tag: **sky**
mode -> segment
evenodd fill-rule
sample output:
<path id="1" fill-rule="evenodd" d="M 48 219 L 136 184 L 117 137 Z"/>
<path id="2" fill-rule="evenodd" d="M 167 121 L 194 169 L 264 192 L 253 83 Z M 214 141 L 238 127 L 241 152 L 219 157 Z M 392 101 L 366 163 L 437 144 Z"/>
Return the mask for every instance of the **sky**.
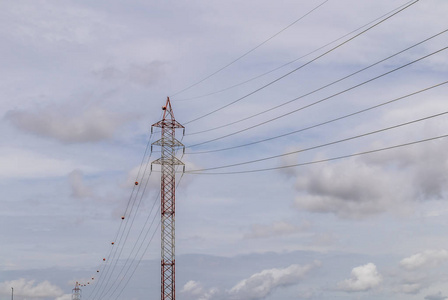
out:
<path id="1" fill-rule="evenodd" d="M 157 146 L 147 146 L 159 139 L 157 127 L 151 134 L 151 125 L 159 121 L 168 96 L 177 121 L 186 127 L 175 135 L 186 147 L 177 154 L 186 165 L 176 173 L 176 295 L 183 300 L 363 299 L 448 300 L 448 141 L 447 96 L 448 88 L 447 21 L 448 2 L 444 0 L 346 0 L 214 1 L 18 0 L 0 2 L 0 185 L 1 189 L 0 230 L 0 300 L 10 299 L 13 287 L 15 300 L 69 300 L 76 282 L 81 282 L 83 299 L 160 299 L 160 238 L 159 217 L 160 170 L 149 165 L 161 155 Z"/>

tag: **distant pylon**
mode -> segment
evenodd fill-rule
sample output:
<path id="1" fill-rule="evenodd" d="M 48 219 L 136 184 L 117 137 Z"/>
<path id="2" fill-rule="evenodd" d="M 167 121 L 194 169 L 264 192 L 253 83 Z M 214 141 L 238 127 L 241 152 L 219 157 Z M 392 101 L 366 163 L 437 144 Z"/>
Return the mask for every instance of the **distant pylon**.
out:
<path id="1" fill-rule="evenodd" d="M 76 288 L 72 289 L 72 300 L 81 300 L 81 290 L 79 286 L 79 284 L 80 283 L 76 282 L 75 287 Z"/>
<path id="2" fill-rule="evenodd" d="M 175 187 L 175 165 L 184 165 L 180 160 L 175 157 L 177 147 L 178 149 L 185 146 L 175 138 L 175 129 L 180 128 L 185 129 L 182 125 L 175 120 L 169 97 L 168 96 L 166 103 L 162 108 L 164 112 L 162 120 L 152 125 L 151 130 L 155 127 L 161 128 L 161 138 L 151 145 L 161 146 L 161 157 L 151 163 L 161 165 L 161 300 L 175 300 Z"/>

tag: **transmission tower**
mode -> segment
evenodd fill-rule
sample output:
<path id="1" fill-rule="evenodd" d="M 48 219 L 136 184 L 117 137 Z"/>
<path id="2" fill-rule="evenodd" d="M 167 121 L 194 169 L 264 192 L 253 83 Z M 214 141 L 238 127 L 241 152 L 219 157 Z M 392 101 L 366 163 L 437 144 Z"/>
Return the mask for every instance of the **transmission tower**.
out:
<path id="1" fill-rule="evenodd" d="M 161 157 L 151 163 L 161 165 L 161 300 L 175 300 L 175 187 L 175 165 L 184 165 L 180 160 L 175 157 L 176 148 L 184 148 L 184 145 L 175 138 L 175 130 L 179 128 L 185 129 L 182 125 L 175 120 L 169 97 L 168 96 L 165 106 L 162 107 L 163 111 L 163 116 L 162 120 L 152 125 L 151 130 L 155 127 L 161 128 L 161 138 L 151 145 L 161 146 Z"/>
<path id="2" fill-rule="evenodd" d="M 72 300 L 81 300 L 81 290 L 79 286 L 79 284 L 80 283 L 76 282 L 75 287 L 76 288 L 72 289 Z"/>

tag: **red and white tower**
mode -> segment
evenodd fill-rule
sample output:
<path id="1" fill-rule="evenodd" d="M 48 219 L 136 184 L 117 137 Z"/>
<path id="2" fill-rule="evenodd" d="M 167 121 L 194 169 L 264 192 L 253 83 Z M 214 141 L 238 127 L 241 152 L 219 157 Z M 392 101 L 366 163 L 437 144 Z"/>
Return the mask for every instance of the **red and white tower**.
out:
<path id="1" fill-rule="evenodd" d="M 175 169 L 176 165 L 184 165 L 175 155 L 176 150 L 185 146 L 175 138 L 175 130 L 179 128 L 185 129 L 181 124 L 176 121 L 173 112 L 169 98 L 167 98 L 166 105 L 162 108 L 164 111 L 162 120 L 152 125 L 151 130 L 155 127 L 161 128 L 161 138 L 151 145 L 161 146 L 161 157 L 151 163 L 161 165 L 161 300 L 175 300 L 175 187 Z"/>
<path id="2" fill-rule="evenodd" d="M 81 290 L 79 286 L 80 286 L 78 282 L 76 282 L 75 287 L 76 288 L 72 289 L 72 300 L 81 300 Z"/>

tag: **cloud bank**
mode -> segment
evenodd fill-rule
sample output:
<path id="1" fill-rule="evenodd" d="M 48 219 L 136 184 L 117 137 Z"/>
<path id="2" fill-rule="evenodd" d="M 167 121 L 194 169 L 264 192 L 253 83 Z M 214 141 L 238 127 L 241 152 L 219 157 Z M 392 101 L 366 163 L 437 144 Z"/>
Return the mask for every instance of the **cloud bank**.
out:
<path id="1" fill-rule="evenodd" d="M 100 108 L 90 108 L 80 112 L 75 112 L 65 108 L 48 107 L 37 111 L 14 110 L 7 113 L 6 118 L 17 128 L 23 131 L 44 137 L 51 138 L 64 143 L 77 143 L 96 142 L 111 138 L 119 127 L 128 119 L 121 114 L 110 112 Z"/>
<path id="2" fill-rule="evenodd" d="M 7 281 L 0 284 L 0 295 L 11 295 L 11 287 L 14 287 L 14 296 L 25 297 L 33 299 L 39 298 L 58 297 L 62 296 L 64 294 L 62 290 L 58 286 L 52 285 L 49 281 L 45 281 L 38 283 L 34 280 L 27 280 L 23 278 L 17 280 Z"/>

